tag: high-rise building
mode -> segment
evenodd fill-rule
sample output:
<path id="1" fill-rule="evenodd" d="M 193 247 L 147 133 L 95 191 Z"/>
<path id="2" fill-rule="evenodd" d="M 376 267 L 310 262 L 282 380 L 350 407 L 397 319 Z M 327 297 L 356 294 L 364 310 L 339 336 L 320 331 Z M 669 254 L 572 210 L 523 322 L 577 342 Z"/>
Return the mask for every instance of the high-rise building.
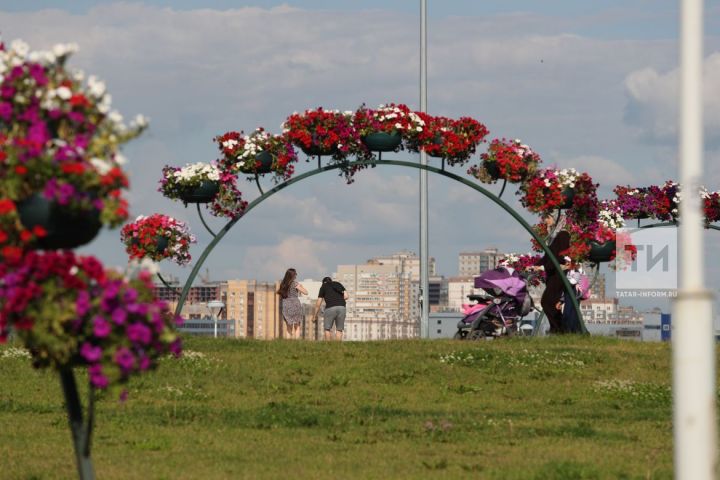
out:
<path id="1" fill-rule="evenodd" d="M 460 252 L 458 258 L 458 271 L 460 277 L 467 276 L 474 276 L 479 275 L 484 272 L 496 268 L 498 261 L 502 258 L 504 254 L 499 252 L 497 248 L 490 248 L 480 252 Z"/>
<path id="2" fill-rule="evenodd" d="M 280 283 L 274 282 L 259 282 L 255 280 L 230 280 L 222 283 L 220 300 L 225 304 L 225 318 L 234 321 L 235 337 L 270 339 L 287 337 L 287 330 L 280 309 L 279 297 L 276 293 Z"/>
<path id="3" fill-rule="evenodd" d="M 459 276 L 448 278 L 448 301 L 447 305 L 449 310 L 454 311 L 460 311 L 462 308 L 462 304 L 466 304 L 471 303 L 467 296 L 467 295 L 481 292 L 483 291 L 474 287 L 474 276 Z"/>
<path id="4" fill-rule="evenodd" d="M 366 262 L 370 264 L 393 265 L 399 268 L 399 271 L 410 274 L 412 280 L 419 281 L 420 277 L 420 268 L 421 258 L 414 253 L 407 251 L 402 251 L 391 255 L 374 257 Z M 434 257 L 429 257 L 428 262 L 428 276 L 436 276 L 436 263 Z"/>
<path id="5" fill-rule="evenodd" d="M 417 282 L 413 282 L 412 273 L 403 269 L 408 264 L 403 261 L 393 261 L 392 257 L 379 257 L 363 265 L 339 265 L 335 278 L 343 284 L 348 291 L 347 312 L 345 334 L 347 340 L 372 340 L 406 338 L 415 338 L 418 334 L 419 307 Z M 375 260 L 391 258 L 387 265 Z"/>

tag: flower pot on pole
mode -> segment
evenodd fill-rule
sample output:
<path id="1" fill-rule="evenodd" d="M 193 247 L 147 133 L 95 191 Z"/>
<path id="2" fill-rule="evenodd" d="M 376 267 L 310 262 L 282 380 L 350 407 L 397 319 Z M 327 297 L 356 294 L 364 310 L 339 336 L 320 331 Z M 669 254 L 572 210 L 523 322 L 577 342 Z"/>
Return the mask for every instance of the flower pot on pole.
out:
<path id="1" fill-rule="evenodd" d="M 90 210 L 78 211 L 71 210 L 45 197 L 38 192 L 18 203 L 17 207 L 21 222 L 26 229 L 32 229 L 37 226 L 42 227 L 48 234 L 37 241 L 37 246 L 42 249 L 71 249 L 87 244 L 95 238 L 101 227 L 100 212 L 94 209 Z"/>

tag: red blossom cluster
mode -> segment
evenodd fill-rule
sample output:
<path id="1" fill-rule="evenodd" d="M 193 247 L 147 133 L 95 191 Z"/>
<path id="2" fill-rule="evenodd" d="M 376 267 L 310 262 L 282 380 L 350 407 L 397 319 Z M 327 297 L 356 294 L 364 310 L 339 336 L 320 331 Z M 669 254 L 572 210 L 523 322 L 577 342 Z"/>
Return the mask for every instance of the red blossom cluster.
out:
<path id="1" fill-rule="evenodd" d="M 167 258 L 171 259 L 180 265 L 185 265 L 190 262 L 191 256 L 189 252 L 190 244 L 195 243 L 195 237 L 191 235 L 185 223 L 168 216 L 160 214 L 154 214 L 148 217 L 140 216 L 135 221 L 124 226 L 121 231 L 121 240 L 125 245 L 126 251 L 131 259 L 142 259 L 147 257 L 154 261 L 160 261 Z"/>
<path id="2" fill-rule="evenodd" d="M 520 202 L 530 211 L 536 213 L 544 213 L 559 208 L 564 202 L 563 190 L 558 178 L 556 171 L 551 169 L 545 169 L 539 171 L 521 186 L 520 190 L 523 194 Z"/>
<path id="3" fill-rule="evenodd" d="M 480 155 L 486 170 L 493 164 L 497 169 L 498 173 L 498 177 L 506 180 L 512 183 L 517 183 L 522 181 L 528 177 L 534 172 L 541 161 L 540 156 L 526 145 L 522 144 L 519 140 L 507 140 L 503 138 L 492 140 L 488 148 L 487 152 Z M 474 166 L 471 171 L 479 172 L 480 166 Z"/>

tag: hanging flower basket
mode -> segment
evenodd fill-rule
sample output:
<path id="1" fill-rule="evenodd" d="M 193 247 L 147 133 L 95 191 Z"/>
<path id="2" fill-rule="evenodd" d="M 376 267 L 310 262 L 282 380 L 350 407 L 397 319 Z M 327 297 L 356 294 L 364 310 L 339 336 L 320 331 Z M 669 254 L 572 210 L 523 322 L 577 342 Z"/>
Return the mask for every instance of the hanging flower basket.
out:
<path id="1" fill-rule="evenodd" d="M 205 180 L 197 187 L 191 190 L 189 190 L 180 194 L 180 199 L 186 203 L 209 203 L 213 201 L 219 190 L 219 183 L 216 181 Z"/>
<path id="2" fill-rule="evenodd" d="M 566 187 L 562 190 L 562 194 L 564 201 L 559 208 L 566 209 L 572 208 L 573 204 L 573 200 L 575 196 L 575 190 L 570 187 Z"/>
<path id="3" fill-rule="evenodd" d="M 17 209 L 21 222 L 26 229 L 31 230 L 38 226 L 43 228 L 48 234 L 38 239 L 35 245 L 41 249 L 71 249 L 87 244 L 95 238 L 101 227 L 100 214 L 99 210 L 72 210 L 46 198 L 42 195 L 37 193 L 18 203 Z"/>
<path id="4" fill-rule="evenodd" d="M 155 236 L 155 249 L 158 254 L 163 254 L 166 250 L 168 246 L 168 238 L 164 236 Z M 131 241 L 131 245 L 136 246 L 140 245 L 140 241 L 137 237 L 133 237 Z"/>
<path id="5" fill-rule="evenodd" d="M 335 146 L 328 148 L 317 145 L 313 145 L 309 147 L 302 146 L 301 149 L 307 156 L 332 156 L 337 154 L 339 149 Z"/>
<path id="6" fill-rule="evenodd" d="M 601 244 L 597 242 L 593 241 L 590 243 L 590 247 L 589 260 L 596 263 L 609 262 L 613 257 L 614 253 L 616 249 L 616 241 L 607 241 Z"/>
<path id="7" fill-rule="evenodd" d="M 362 137 L 363 144 L 371 151 L 384 152 L 395 151 L 400 146 L 402 139 L 401 135 L 398 133 L 374 132 Z"/>
<path id="8" fill-rule="evenodd" d="M 255 156 L 256 161 L 254 167 L 244 165 L 240 167 L 240 172 L 247 174 L 255 174 L 253 173 L 264 174 L 271 173 L 273 169 L 273 158 L 271 154 L 266 151 L 262 151 Z"/>
<path id="9" fill-rule="evenodd" d="M 490 177 L 494 180 L 499 179 L 500 175 L 499 167 L 497 162 L 491 161 L 484 161 L 483 166 Z"/>
<path id="10" fill-rule="evenodd" d="M 165 259 L 169 259 L 180 265 L 187 265 L 191 259 L 189 251 L 190 245 L 196 242 L 195 237 L 190 232 L 186 224 L 166 215 L 155 214 L 148 217 L 140 216 L 133 222 L 124 226 L 121 231 L 121 240 L 125 247 L 130 259 L 139 259 L 148 258 L 153 261 L 159 262 Z"/>

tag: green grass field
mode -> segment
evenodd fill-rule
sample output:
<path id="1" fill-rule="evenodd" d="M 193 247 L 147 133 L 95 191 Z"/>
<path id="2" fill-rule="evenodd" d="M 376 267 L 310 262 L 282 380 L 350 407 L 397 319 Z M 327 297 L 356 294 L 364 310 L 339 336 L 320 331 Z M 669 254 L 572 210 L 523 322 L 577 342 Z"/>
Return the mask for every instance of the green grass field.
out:
<path id="1" fill-rule="evenodd" d="M 420 341 L 393 341 L 376 343 L 344 343 L 187 339 L 185 358 L 165 360 L 158 370 L 129 384 L 129 400 L 123 404 L 110 394 L 99 401 L 93 447 L 96 474 L 99 479 L 348 478 L 637 479 L 672 478 L 672 448 L 670 348 L 668 344 L 623 342 L 599 338 L 512 339 L 490 342 Z M 33 370 L 28 359 L 16 357 L 7 346 L 0 348 L 0 478 L 21 479 L 73 478 L 76 470 L 59 382 L 55 372 Z"/>

